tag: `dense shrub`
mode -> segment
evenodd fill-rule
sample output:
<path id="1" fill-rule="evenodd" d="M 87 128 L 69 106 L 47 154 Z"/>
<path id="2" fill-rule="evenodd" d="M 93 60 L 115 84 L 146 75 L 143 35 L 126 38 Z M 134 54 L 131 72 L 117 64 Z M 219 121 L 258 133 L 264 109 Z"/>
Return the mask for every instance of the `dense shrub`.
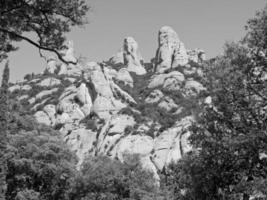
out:
<path id="1" fill-rule="evenodd" d="M 107 200 L 124 199 L 129 199 L 136 200 L 141 199 L 154 200 L 159 198 L 159 190 L 155 183 L 153 176 L 150 172 L 145 171 L 140 167 L 138 158 L 134 156 L 129 157 L 125 159 L 127 161 L 124 164 L 116 160 L 112 160 L 107 157 L 91 157 L 82 165 L 80 173 L 76 176 L 70 195 L 70 200 L 91 199 Z"/>

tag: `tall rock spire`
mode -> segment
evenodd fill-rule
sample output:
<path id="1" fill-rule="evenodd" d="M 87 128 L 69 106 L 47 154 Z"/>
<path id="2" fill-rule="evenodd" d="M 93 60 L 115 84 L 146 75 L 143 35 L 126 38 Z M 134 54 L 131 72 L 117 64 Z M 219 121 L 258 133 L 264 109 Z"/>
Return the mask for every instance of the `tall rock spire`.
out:
<path id="1" fill-rule="evenodd" d="M 184 45 L 180 40 L 177 34 L 172 28 L 168 26 L 164 26 L 159 30 L 158 37 L 158 47 L 156 55 L 155 72 L 161 73 L 168 69 L 186 65 L 188 62 L 188 56 Z"/>
<path id="2" fill-rule="evenodd" d="M 124 63 L 126 66 L 127 70 L 131 72 L 135 72 L 136 74 L 141 75 L 145 74 L 146 72 L 145 68 L 142 66 L 141 59 L 142 61 L 141 55 L 138 48 L 138 43 L 131 37 L 127 37 L 124 39 L 123 50 L 123 55 Z"/>

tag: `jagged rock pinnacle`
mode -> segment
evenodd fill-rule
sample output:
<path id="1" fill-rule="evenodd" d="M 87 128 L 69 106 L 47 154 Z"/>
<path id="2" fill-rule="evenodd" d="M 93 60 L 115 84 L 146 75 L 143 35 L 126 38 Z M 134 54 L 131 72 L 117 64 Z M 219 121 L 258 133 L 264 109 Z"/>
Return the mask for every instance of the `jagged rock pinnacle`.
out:
<path id="1" fill-rule="evenodd" d="M 183 66 L 188 63 L 188 57 L 184 44 L 180 41 L 178 36 L 176 32 L 170 27 L 168 26 L 164 26 L 159 30 L 158 37 L 158 47 L 156 55 L 155 72 L 161 73 L 168 69 L 173 68 L 175 68 L 179 66 Z"/>
<path id="2" fill-rule="evenodd" d="M 138 49 L 138 44 L 134 39 L 133 37 L 126 37 L 124 40 L 123 49 L 123 53 L 124 63 L 126 66 L 128 71 L 133 72 L 134 72 L 139 75 L 142 75 L 146 73 L 146 71 L 143 66 L 142 67 L 141 60 L 142 60 L 141 55 Z"/>

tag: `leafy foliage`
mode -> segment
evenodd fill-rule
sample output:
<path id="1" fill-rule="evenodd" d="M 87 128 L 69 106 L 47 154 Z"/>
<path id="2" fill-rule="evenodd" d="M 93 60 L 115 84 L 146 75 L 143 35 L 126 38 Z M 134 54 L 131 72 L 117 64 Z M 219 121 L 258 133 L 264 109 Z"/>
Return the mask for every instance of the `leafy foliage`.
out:
<path id="1" fill-rule="evenodd" d="M 75 157 L 70 151 L 60 138 L 57 133 L 48 128 L 40 127 L 37 130 L 28 132 L 22 131 L 18 134 L 10 135 L 9 142 L 9 154 L 7 175 L 6 179 L 8 184 L 6 195 L 6 199 L 15 199 L 22 195 L 29 195 L 29 190 L 33 192 L 34 195 L 39 197 L 39 199 L 66 199 L 70 183 L 70 178 L 74 175 L 75 171 L 74 163 Z"/>
<path id="2" fill-rule="evenodd" d="M 0 90 L 0 140 L 0 200 L 5 199 L 6 181 L 5 182 L 6 170 L 6 153 L 7 137 L 8 109 L 7 111 L 8 105 L 8 90 L 9 74 L 9 70 L 8 61 L 5 66 L 4 71 L 2 77 L 2 82 Z"/>
<path id="3" fill-rule="evenodd" d="M 139 159 L 135 156 L 127 158 L 127 162 L 124 164 L 116 160 L 112 160 L 107 157 L 97 157 L 89 158 L 82 166 L 80 172 L 75 179 L 73 188 L 71 192 L 70 199 L 76 200 L 81 199 L 85 200 L 88 199 L 110 200 L 121 199 L 151 199 L 155 199 L 158 193 L 158 189 L 154 183 L 153 177 L 151 173 L 143 170 L 139 165 Z"/>
<path id="4" fill-rule="evenodd" d="M 10 51 L 16 50 L 11 41 L 19 41 L 24 40 L 35 46 L 39 49 L 54 52 L 58 56 L 61 61 L 66 62 L 59 51 L 65 48 L 63 44 L 66 38 L 65 38 L 64 34 L 70 31 L 70 27 L 83 25 L 86 21 L 86 13 L 89 8 L 84 0 L 51 0 L 47 1 L 25 0 L 16 0 L 12 1 L 0 1 L 0 61 L 5 58 Z M 24 33 L 33 33 L 38 37 L 37 41 L 25 36 Z"/>
<path id="5" fill-rule="evenodd" d="M 267 111 L 266 102 L 267 86 L 265 77 L 267 62 L 266 56 L 261 52 L 266 52 L 266 47 L 264 44 L 266 37 L 265 31 L 267 26 L 266 21 L 267 12 L 266 12 L 267 6 L 262 12 L 257 13 L 256 18 L 248 21 L 248 37 L 241 43 L 226 44 L 224 55 L 216 59 L 208 68 L 205 75 L 206 81 L 206 86 L 212 98 L 212 105 L 206 107 L 199 119 L 197 124 L 193 127 L 194 134 L 191 137 L 191 144 L 199 151 L 190 153 L 181 161 L 169 167 L 169 176 L 167 183 L 171 185 L 175 199 L 237 199 L 241 198 L 246 200 L 257 195 L 266 198 L 267 166 L 266 154 L 267 144 Z"/>

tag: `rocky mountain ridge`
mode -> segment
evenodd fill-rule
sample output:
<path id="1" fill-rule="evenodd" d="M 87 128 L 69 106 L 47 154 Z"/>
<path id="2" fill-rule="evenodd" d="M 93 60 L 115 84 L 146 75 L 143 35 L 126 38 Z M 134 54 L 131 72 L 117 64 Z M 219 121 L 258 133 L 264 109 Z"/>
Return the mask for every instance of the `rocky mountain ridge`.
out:
<path id="1" fill-rule="evenodd" d="M 201 50 L 187 50 L 175 31 L 170 27 L 165 26 L 159 30 L 158 41 L 158 47 L 155 57 L 151 63 L 144 63 L 137 43 L 131 36 L 124 39 L 122 50 L 107 61 L 99 63 L 93 62 L 82 63 L 74 55 L 73 43 L 69 42 L 63 59 L 77 63 L 76 65 L 72 64 L 67 65 L 54 58 L 47 59 L 47 66 L 42 74 L 25 76 L 25 81 L 12 85 L 9 89 L 14 98 L 16 98 L 33 113 L 38 122 L 51 126 L 60 131 L 65 140 L 76 153 L 81 164 L 87 155 L 97 155 L 104 154 L 127 163 L 127 154 L 139 154 L 143 167 L 154 172 L 155 178 L 159 179 L 157 172 L 162 169 L 170 162 L 179 160 L 191 147 L 188 142 L 190 131 L 189 127 L 195 121 L 195 114 L 204 104 L 206 90 L 200 81 L 203 75 L 201 63 L 205 60 L 205 53 Z"/>

